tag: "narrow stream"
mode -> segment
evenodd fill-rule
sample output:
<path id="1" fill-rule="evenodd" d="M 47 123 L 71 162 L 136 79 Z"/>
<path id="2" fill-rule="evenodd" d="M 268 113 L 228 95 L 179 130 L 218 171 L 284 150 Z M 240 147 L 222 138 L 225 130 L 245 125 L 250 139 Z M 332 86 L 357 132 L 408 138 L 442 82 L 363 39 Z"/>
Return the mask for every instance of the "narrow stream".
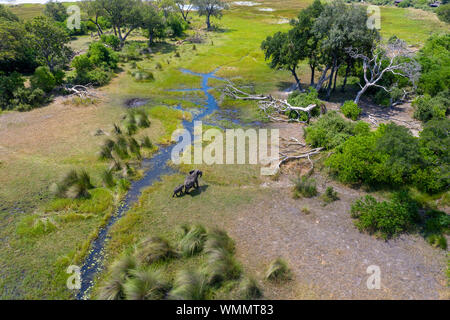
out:
<path id="1" fill-rule="evenodd" d="M 145 159 L 141 162 L 146 174 L 139 180 L 132 182 L 131 187 L 117 211 L 111 217 L 106 225 L 100 231 L 97 238 L 92 242 L 89 254 L 81 268 L 81 288 L 77 294 L 75 299 L 89 299 L 90 293 L 96 276 L 103 268 L 103 262 L 105 251 L 105 247 L 110 237 L 109 232 L 111 228 L 131 207 L 138 199 L 141 194 L 142 189 L 150 186 L 156 181 L 160 180 L 160 176 L 175 173 L 174 169 L 167 165 L 168 160 L 170 160 L 172 150 L 175 145 L 168 146 L 160 146 L 159 152 L 149 159 Z M 206 103 L 200 111 L 194 114 L 192 121 L 183 121 L 183 125 L 193 136 L 194 122 L 212 114 L 219 109 L 216 99 L 207 91 L 213 88 L 208 86 L 209 79 L 213 79 L 224 80 L 215 76 L 216 70 L 210 73 L 205 74 L 193 72 L 182 68 L 180 72 L 191 74 L 202 78 L 201 88 L 174 90 L 170 90 L 183 92 L 188 91 L 203 91 L 206 96 Z M 185 110 L 180 106 L 179 110 Z"/>

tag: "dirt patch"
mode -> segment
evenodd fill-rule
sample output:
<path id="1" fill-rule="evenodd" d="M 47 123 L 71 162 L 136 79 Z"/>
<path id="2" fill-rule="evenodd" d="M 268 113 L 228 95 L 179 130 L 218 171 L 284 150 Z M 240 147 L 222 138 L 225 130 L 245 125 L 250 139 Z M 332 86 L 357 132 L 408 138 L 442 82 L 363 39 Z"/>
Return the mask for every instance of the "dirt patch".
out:
<path id="1" fill-rule="evenodd" d="M 261 269 L 262 264 L 268 264 L 272 259 L 281 256 L 287 259 L 298 283 L 305 288 L 314 288 L 320 298 L 347 299 L 429 299 L 448 298 L 449 294 L 445 277 L 446 254 L 443 250 L 432 248 L 419 235 L 404 235 L 397 239 L 388 241 L 379 240 L 356 229 L 349 214 L 351 203 L 364 193 L 327 182 L 320 176 L 316 176 L 319 192 L 323 193 L 327 185 L 333 185 L 338 192 L 340 200 L 323 208 L 320 198 L 293 200 L 290 187 L 283 186 L 275 189 L 275 184 L 271 186 L 271 196 L 242 210 L 230 228 L 233 236 L 237 240 L 239 258 L 253 269 Z M 369 274 L 365 271 L 369 265 L 378 265 L 381 270 L 381 290 L 369 290 L 366 284 Z M 292 292 L 281 292 L 281 297 L 298 296 Z M 303 207 L 308 207 L 310 213 L 306 214 L 301 211 Z"/>
<path id="2" fill-rule="evenodd" d="M 392 107 L 384 107 L 365 101 L 360 104 L 362 111 L 360 119 L 368 123 L 373 127 L 377 127 L 381 123 L 386 123 L 393 122 L 399 125 L 407 127 L 411 132 L 414 136 L 418 136 L 422 128 L 421 122 L 413 118 L 414 110 L 410 103 L 403 104 Z"/>

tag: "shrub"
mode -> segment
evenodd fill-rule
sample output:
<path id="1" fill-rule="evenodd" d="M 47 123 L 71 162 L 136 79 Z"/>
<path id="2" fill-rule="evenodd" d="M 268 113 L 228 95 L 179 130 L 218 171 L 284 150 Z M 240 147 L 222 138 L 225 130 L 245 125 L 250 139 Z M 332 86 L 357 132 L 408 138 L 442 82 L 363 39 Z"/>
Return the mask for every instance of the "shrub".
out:
<path id="1" fill-rule="evenodd" d="M 302 177 L 299 177 L 294 180 L 293 179 L 294 185 L 294 197 L 297 197 L 302 196 L 308 198 L 309 198 L 313 197 L 317 195 L 317 191 L 315 179 L 311 179 L 305 176 Z"/>
<path id="2" fill-rule="evenodd" d="M 56 84 L 56 80 L 54 76 L 48 67 L 40 66 L 35 71 L 32 77 L 31 78 L 31 84 L 33 88 L 37 88 L 41 89 L 46 92 L 49 92 L 53 90 Z"/>
<path id="3" fill-rule="evenodd" d="M 278 258 L 273 261 L 270 264 L 266 273 L 265 277 L 267 280 L 279 282 L 280 281 L 290 280 L 291 278 L 291 272 L 286 261 L 280 258 Z"/>
<path id="4" fill-rule="evenodd" d="M 339 200 L 338 194 L 337 193 L 332 186 L 328 186 L 324 194 L 322 196 L 323 202 L 324 200 L 324 205 L 326 205 L 332 202 Z"/>
<path id="5" fill-rule="evenodd" d="M 437 247 L 442 249 L 445 250 L 447 249 L 447 241 L 445 237 L 441 234 L 432 234 L 428 236 L 427 237 L 426 239 L 428 243 L 434 247 Z"/>
<path id="6" fill-rule="evenodd" d="M 175 252 L 170 245 L 168 241 L 159 237 L 151 237 L 143 242 L 137 249 L 135 254 L 137 259 L 140 263 L 149 264 L 159 261 L 165 260 L 175 256 Z"/>
<path id="7" fill-rule="evenodd" d="M 258 299 L 262 297 L 263 295 L 262 290 L 260 289 L 256 280 L 252 278 L 245 278 L 245 279 L 241 281 L 239 288 L 239 298 L 243 300 L 247 300 Z"/>
<path id="8" fill-rule="evenodd" d="M 120 48 L 120 41 L 118 37 L 114 35 L 101 35 L 101 42 L 107 45 L 113 49 L 113 50 L 118 51 Z"/>
<path id="9" fill-rule="evenodd" d="M 436 13 L 439 19 L 447 23 L 450 23 L 450 3 L 447 3 L 442 5 L 436 9 Z"/>
<path id="10" fill-rule="evenodd" d="M 137 70 L 139 71 L 133 71 L 131 74 L 136 81 L 152 81 L 155 79 L 153 73 L 149 71 L 141 70 Z"/>
<path id="11" fill-rule="evenodd" d="M 361 122 L 353 123 L 344 119 L 335 111 L 331 111 L 321 117 L 315 122 L 304 129 L 304 133 L 306 142 L 314 147 L 323 147 L 327 149 L 332 149 L 340 145 L 351 136 L 356 134 L 356 128 L 358 128 L 358 133 L 368 132 L 369 128 L 368 124 Z"/>
<path id="12" fill-rule="evenodd" d="M 444 119 L 450 108 L 450 101 L 448 98 L 449 91 L 448 90 L 445 92 L 443 92 L 432 98 L 431 96 L 427 94 L 419 97 L 414 100 L 412 104 L 414 108 L 414 118 L 420 120 L 424 122 L 428 121 L 432 119 Z"/>
<path id="13" fill-rule="evenodd" d="M 312 110 L 311 115 L 314 116 L 318 116 L 320 113 L 320 107 L 322 103 L 318 97 L 318 92 L 314 88 L 310 87 L 308 93 L 302 93 L 295 91 L 288 96 L 288 101 L 291 105 L 304 108 L 310 105 L 314 104 L 318 107 Z M 301 121 L 307 121 L 308 117 L 307 113 L 303 112 L 292 111 L 287 115 L 293 119 L 298 119 Z"/>
<path id="14" fill-rule="evenodd" d="M 351 101 L 347 101 L 341 106 L 340 110 L 344 115 L 346 117 L 355 121 L 356 121 L 360 114 L 362 110 L 361 109 L 355 102 Z"/>
<path id="15" fill-rule="evenodd" d="M 197 271 L 185 270 L 181 270 L 177 275 L 175 279 L 174 288 L 170 291 L 169 295 L 169 299 L 176 300 L 206 300 L 208 291 L 208 286 L 206 277 L 204 274 Z"/>
<path id="16" fill-rule="evenodd" d="M 155 270 L 150 268 L 139 270 L 131 270 L 131 277 L 127 280 L 123 286 L 124 292 L 127 300 L 160 300 L 165 297 L 166 294 L 169 289 L 169 285 L 164 279 L 162 274 L 159 270 Z"/>
<path id="17" fill-rule="evenodd" d="M 195 226 L 188 228 L 187 231 L 181 240 L 179 244 L 180 250 L 184 256 L 192 256 L 202 251 L 207 237 L 206 231 L 204 227 L 200 225 L 195 225 Z"/>
<path id="18" fill-rule="evenodd" d="M 33 237 L 47 234 L 57 229 L 55 222 L 51 218 L 40 217 L 36 215 L 32 215 L 26 217 L 21 220 L 17 227 L 16 231 L 19 236 L 29 236 Z"/>
<path id="19" fill-rule="evenodd" d="M 125 62 L 130 61 L 135 61 L 140 60 L 141 56 L 141 48 L 139 44 L 139 43 L 134 42 L 132 43 L 128 43 L 123 47 L 121 52 L 120 55 L 121 59 Z"/>
<path id="20" fill-rule="evenodd" d="M 351 211 L 352 218 L 356 219 L 355 224 L 360 231 L 365 231 L 371 234 L 376 233 L 385 239 L 396 236 L 404 232 L 411 231 L 418 219 L 418 208 L 414 201 L 410 198 L 408 194 L 404 192 L 398 192 L 393 195 L 390 201 L 377 202 L 375 198 L 369 195 L 356 201 L 352 204 Z"/>

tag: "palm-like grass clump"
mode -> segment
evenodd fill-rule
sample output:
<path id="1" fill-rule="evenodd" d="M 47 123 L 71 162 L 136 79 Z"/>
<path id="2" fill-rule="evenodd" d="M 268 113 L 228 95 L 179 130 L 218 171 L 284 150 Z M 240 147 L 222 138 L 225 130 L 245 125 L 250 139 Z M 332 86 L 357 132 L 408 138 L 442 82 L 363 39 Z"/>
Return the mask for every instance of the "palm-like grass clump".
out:
<path id="1" fill-rule="evenodd" d="M 131 270 L 131 276 L 127 280 L 123 286 L 124 293 L 127 300 L 158 300 L 163 299 L 166 295 L 167 291 L 170 289 L 170 285 L 165 281 L 162 273 L 158 270 L 150 268 L 138 270 Z"/>
<path id="2" fill-rule="evenodd" d="M 94 187 L 91 181 L 90 175 L 85 171 L 83 170 L 79 172 L 75 170 L 71 170 L 62 180 L 61 182 L 54 185 L 52 190 L 54 194 L 58 197 L 65 198 L 70 198 L 74 199 L 79 198 L 89 198 L 90 196 L 88 190 Z"/>
<path id="3" fill-rule="evenodd" d="M 100 289 L 98 298 L 101 300 L 120 300 L 125 298 L 124 286 L 127 281 L 132 274 L 132 270 L 137 267 L 136 261 L 133 256 L 125 255 L 120 259 L 114 262 L 110 268 L 110 277 L 106 282 Z"/>
<path id="4" fill-rule="evenodd" d="M 262 291 L 259 287 L 257 281 L 253 278 L 246 278 L 240 282 L 239 291 L 239 298 L 245 300 L 260 299 L 263 295 Z"/>
<path id="5" fill-rule="evenodd" d="M 143 264 L 151 264 L 155 262 L 164 260 L 169 259 L 176 256 L 176 253 L 171 246 L 168 241 L 162 238 L 158 237 L 153 237 L 144 241 L 137 249 L 135 255 L 138 261 Z"/>
<path id="6" fill-rule="evenodd" d="M 196 225 L 191 227 L 184 227 L 184 235 L 179 244 L 180 249 L 181 253 L 185 256 L 192 256 L 202 251 L 207 237 L 207 233 L 205 228 L 200 225 Z"/>
<path id="7" fill-rule="evenodd" d="M 283 281 L 291 279 L 291 272 L 286 261 L 280 258 L 278 258 L 273 261 L 270 264 L 265 277 L 267 280 L 274 281 Z"/>
<path id="8" fill-rule="evenodd" d="M 207 298 L 208 288 L 208 283 L 206 277 L 203 273 L 197 271 L 185 270 L 181 270 L 178 274 L 175 280 L 174 288 L 169 292 L 169 298 L 175 300 L 204 300 Z"/>

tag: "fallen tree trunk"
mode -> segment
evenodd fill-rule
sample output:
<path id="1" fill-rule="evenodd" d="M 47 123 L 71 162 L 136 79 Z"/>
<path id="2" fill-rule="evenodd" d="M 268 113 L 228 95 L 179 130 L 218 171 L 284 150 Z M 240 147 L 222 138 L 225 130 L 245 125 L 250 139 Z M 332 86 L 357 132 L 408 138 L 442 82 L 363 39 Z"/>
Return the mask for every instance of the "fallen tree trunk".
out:
<path id="1" fill-rule="evenodd" d="M 234 99 L 241 100 L 251 100 L 258 101 L 258 105 L 260 110 L 264 112 L 269 119 L 274 121 L 289 122 L 293 121 L 303 123 L 307 123 L 311 117 L 311 111 L 317 107 L 314 103 L 306 107 L 301 107 L 293 106 L 285 100 L 275 98 L 270 95 L 253 95 L 243 91 L 237 87 L 229 81 L 229 82 L 222 91 L 228 96 Z M 297 116 L 296 118 L 289 118 L 284 116 L 288 112 L 295 112 Z M 307 113 L 307 121 L 300 120 L 301 112 Z"/>

